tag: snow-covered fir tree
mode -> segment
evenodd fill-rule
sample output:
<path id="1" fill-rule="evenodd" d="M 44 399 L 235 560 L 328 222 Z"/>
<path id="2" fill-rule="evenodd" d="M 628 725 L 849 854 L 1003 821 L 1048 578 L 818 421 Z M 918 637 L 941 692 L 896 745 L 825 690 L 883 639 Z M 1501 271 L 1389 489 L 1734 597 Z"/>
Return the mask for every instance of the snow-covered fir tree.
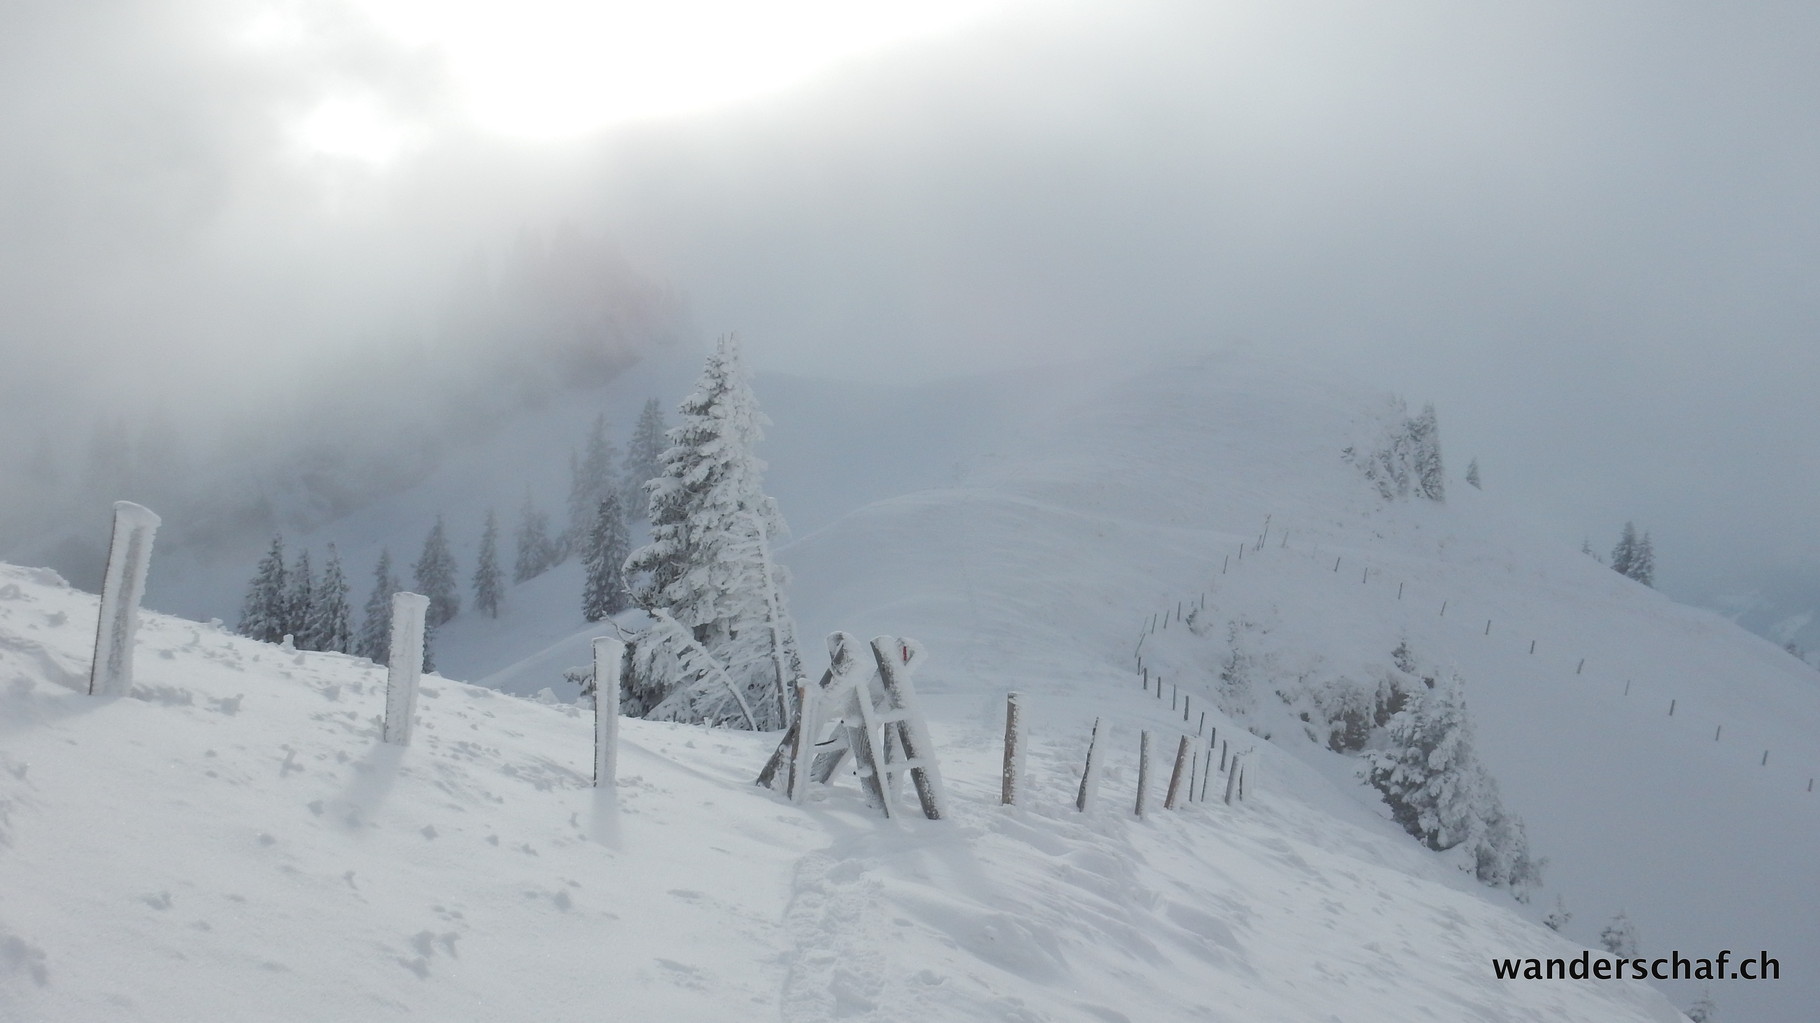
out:
<path id="1" fill-rule="evenodd" d="M 1382 793 L 1395 819 L 1407 832 L 1435 851 L 1458 850 L 1465 855 L 1460 865 L 1489 886 L 1507 889 L 1522 902 L 1541 881 L 1542 861 L 1531 858 L 1522 820 L 1504 809 L 1495 781 L 1483 767 L 1473 747 L 1473 726 L 1465 707 L 1463 681 L 1454 673 L 1422 679 L 1422 689 L 1407 693 L 1402 706 L 1386 724 L 1384 747 L 1370 752 L 1367 779 Z"/>
<path id="2" fill-rule="evenodd" d="M 315 579 L 308 550 L 300 550 L 295 561 L 287 576 L 289 585 L 286 600 L 284 633 L 291 635 L 296 649 L 307 650 L 317 649 L 308 629 L 315 601 Z"/>
<path id="3" fill-rule="evenodd" d="M 348 583 L 336 547 L 331 543 L 327 549 L 326 564 L 316 583 L 308 617 L 303 626 L 303 634 L 309 638 L 310 645 L 303 649 L 349 653 L 352 641 Z"/>
<path id="4" fill-rule="evenodd" d="M 787 577 L 770 557 L 770 540 L 785 531 L 774 501 L 762 493 L 763 462 L 752 453 L 768 420 L 759 412 L 735 336 L 725 336 L 708 359 L 697 387 L 679 406 L 680 422 L 670 430 L 660 474 L 649 484 L 652 541 L 629 556 L 625 571 L 634 578 L 633 599 L 647 611 L 662 611 L 681 624 L 737 685 L 758 729 L 782 728 L 788 715 L 786 692 L 801 668 L 782 592 Z M 678 690 L 715 684 L 697 673 L 641 682 L 667 693 L 652 709 L 651 714 L 687 714 L 696 701 L 679 697 Z M 642 667 L 651 670 L 660 661 L 645 658 Z"/>
<path id="5" fill-rule="evenodd" d="M 1621 575 L 1631 578 L 1633 565 L 1636 559 L 1639 540 L 1633 523 L 1628 521 L 1624 525 L 1620 539 L 1611 552 L 1610 567 Z"/>
<path id="6" fill-rule="evenodd" d="M 288 624 L 288 592 L 282 536 L 275 534 L 266 554 L 259 563 L 244 600 L 237 631 L 242 635 L 264 642 L 276 643 L 281 641 Z"/>
<path id="7" fill-rule="evenodd" d="M 1414 478 L 1417 495 L 1435 501 L 1443 501 L 1445 497 L 1445 479 L 1439 439 L 1438 423 L 1434 404 L 1427 404 L 1420 415 L 1409 422 L 1408 427 L 1415 471 Z"/>
<path id="8" fill-rule="evenodd" d="M 648 501 L 645 484 L 660 475 L 663 455 L 668 446 L 665 436 L 666 429 L 660 403 L 654 396 L 645 403 L 627 447 L 622 475 L 622 505 L 628 521 L 642 521 L 648 516 Z"/>
<path id="9" fill-rule="evenodd" d="M 581 551 L 585 580 L 581 607 L 587 621 L 599 621 L 627 608 L 628 600 L 624 577 L 624 564 L 630 552 L 630 538 L 616 490 L 609 490 L 598 504 L 594 521 Z"/>
<path id="10" fill-rule="evenodd" d="M 618 489 L 618 482 L 614 474 L 619 454 L 617 447 L 609 439 L 605 414 L 601 413 L 593 421 L 582 456 L 570 458 L 571 480 L 568 505 L 569 517 L 565 547 L 570 552 L 582 552 L 596 519 L 599 505 L 608 493 Z"/>
<path id="11" fill-rule="evenodd" d="M 472 579 L 476 609 L 496 619 L 502 595 L 503 574 L 498 563 L 497 547 L 498 539 L 498 526 L 495 511 L 488 509 L 480 543 L 475 572 Z"/>
<path id="12" fill-rule="evenodd" d="M 1637 542 L 1629 572 L 1629 577 L 1647 586 L 1653 587 L 1654 559 L 1652 537 L 1646 530 Z"/>
<path id="13" fill-rule="evenodd" d="M 364 606 L 364 617 L 354 653 L 381 664 L 388 663 L 391 643 L 392 595 L 401 588 L 398 579 L 393 575 L 388 551 L 382 549 L 374 574 L 374 587 Z"/>
<path id="14" fill-rule="evenodd" d="M 1690 1023 L 1716 1023 L 1716 1006 L 1711 997 L 1710 990 L 1703 989 L 1701 996 L 1688 1008 L 1686 1015 Z"/>
<path id="15" fill-rule="evenodd" d="M 452 619 L 459 612 L 460 604 L 455 563 L 449 548 L 443 522 L 440 515 L 426 538 L 422 552 L 414 567 L 415 591 L 429 598 L 429 605 L 426 615 L 426 625 L 438 626 Z"/>
<path id="16" fill-rule="evenodd" d="M 1419 416 L 1410 418 L 1402 398 L 1391 398 L 1386 413 L 1377 422 L 1378 437 L 1366 451 L 1356 444 L 1342 449 L 1342 456 L 1358 468 L 1387 501 L 1413 495 L 1436 501 L 1444 501 L 1445 485 L 1437 421 L 1433 404 L 1426 405 Z"/>
<path id="17" fill-rule="evenodd" d="M 1634 957 L 1638 954 L 1639 946 L 1636 929 L 1622 908 L 1612 919 L 1601 932 L 1599 939 L 1601 946 L 1614 956 L 1627 957 Z"/>
<path id="18" fill-rule="evenodd" d="M 527 487 L 516 537 L 516 550 L 514 583 L 523 583 L 541 574 L 558 563 L 559 555 L 555 540 L 550 536 L 548 515 L 537 507 Z"/>
<path id="19" fill-rule="evenodd" d="M 1470 461 L 1465 476 L 1466 482 L 1475 489 L 1482 489 L 1482 485 L 1478 463 L 1477 464 L 1476 458 Z"/>

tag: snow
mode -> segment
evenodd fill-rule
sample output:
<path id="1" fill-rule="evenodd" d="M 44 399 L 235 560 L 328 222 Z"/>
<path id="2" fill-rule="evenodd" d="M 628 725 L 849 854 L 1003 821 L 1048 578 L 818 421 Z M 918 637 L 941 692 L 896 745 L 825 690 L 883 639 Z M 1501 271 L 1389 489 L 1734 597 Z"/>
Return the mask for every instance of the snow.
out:
<path id="1" fill-rule="evenodd" d="M 1664 995 L 1639 982 L 1497 982 L 1491 957 L 1575 957 L 1620 907 L 1636 922 L 1645 955 L 1767 948 L 1783 962 L 1780 983 L 1713 985 L 1720 1018 L 1796 1019 L 1820 1000 L 1811 898 L 1820 804 L 1801 790 L 1815 765 L 1820 699 L 1796 662 L 1715 616 L 1682 608 L 1581 557 L 1534 541 L 1483 492 L 1452 486 L 1448 502 L 1385 503 L 1338 454 L 1378 405 L 1337 384 L 1248 358 L 1139 371 L 1084 366 L 1004 387 L 935 385 L 927 408 L 899 395 L 845 506 L 795 512 L 789 445 L 765 449 L 780 506 L 815 529 L 776 553 L 796 576 L 788 595 L 804 635 L 913 635 L 924 645 L 915 686 L 947 788 L 948 820 L 882 819 L 849 773 L 797 804 L 752 783 L 778 736 L 621 720 L 617 784 L 593 788 L 595 721 L 585 709 L 425 675 L 409 748 L 381 742 L 385 670 L 348 655 L 287 652 L 172 616 L 143 615 L 132 698 L 99 702 L 83 694 L 98 602 L 41 571 L 0 565 L 0 1020 L 655 1018 L 828 1020 L 1676 1020 Z M 1246 765 L 1244 800 L 1208 799 L 1132 817 L 1139 730 L 1164 757 L 1188 725 L 1139 686 L 1134 650 L 1150 616 L 1207 593 L 1209 608 L 1266 624 L 1251 653 L 1280 671 L 1355 672 L 1387 659 L 1398 638 L 1463 676 L 1481 754 L 1550 866 L 1532 907 L 1479 885 L 1392 825 L 1348 760 L 1302 740 L 1291 710 L 1264 699 L 1243 722 L 1218 711 L 1208 666 L 1224 641 L 1171 622 L 1142 647 Z M 608 629 L 580 622 L 573 563 L 509 590 L 499 620 L 467 613 L 442 629 L 438 661 L 526 695 L 553 684 Z M 953 395 L 1003 392 L 1002 433 L 933 453 Z M 372 510 L 335 537 L 343 550 L 376 552 L 383 522 L 426 522 L 454 490 L 439 478 L 417 500 Z M 1018 691 L 1028 743 L 1021 805 L 998 806 L 1006 692 Z M 840 431 L 851 402 L 768 404 L 776 442 Z M 1096 719 L 1100 802 L 1089 814 L 1073 808 Z M 1559 892 L 1575 917 L 1561 936 L 1536 922 Z M 1270 543 L 1236 558 L 1270 515 Z M 891 465 L 920 467 L 885 491 Z M 835 500 L 841 472 L 812 481 Z"/>

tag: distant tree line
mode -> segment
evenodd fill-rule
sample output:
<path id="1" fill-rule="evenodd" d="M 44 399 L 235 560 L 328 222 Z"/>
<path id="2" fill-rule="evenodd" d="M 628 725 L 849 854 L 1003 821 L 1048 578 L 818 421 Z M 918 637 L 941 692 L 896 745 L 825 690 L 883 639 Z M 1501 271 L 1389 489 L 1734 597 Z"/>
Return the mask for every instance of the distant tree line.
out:
<path id="1" fill-rule="evenodd" d="M 528 486 L 516 535 L 512 583 L 525 583 L 575 555 L 584 565 L 584 584 L 579 603 L 588 621 L 598 621 L 628 607 L 630 594 L 623 570 L 631 545 L 629 520 L 646 517 L 645 483 L 659 475 L 667 436 L 660 405 L 654 397 L 645 403 L 624 459 L 609 438 L 604 414 L 595 417 L 581 453 L 571 453 L 567 524 L 556 532 Z M 330 544 L 321 574 L 314 573 L 307 549 L 287 565 L 282 534 L 276 534 L 248 586 L 237 632 L 265 642 L 281 643 L 287 635 L 298 650 L 346 652 L 384 663 L 389 655 L 392 595 L 405 587 L 394 571 L 389 550 L 381 550 L 358 629 L 349 602 L 349 588 L 336 547 Z M 437 517 L 412 568 L 412 590 L 430 598 L 426 621 L 425 670 L 433 670 L 431 645 L 436 629 L 456 617 L 462 609 L 459 574 L 442 517 Z M 469 583 L 475 610 L 496 618 L 506 599 L 505 575 L 500 563 L 500 530 L 496 510 L 487 510 Z"/>

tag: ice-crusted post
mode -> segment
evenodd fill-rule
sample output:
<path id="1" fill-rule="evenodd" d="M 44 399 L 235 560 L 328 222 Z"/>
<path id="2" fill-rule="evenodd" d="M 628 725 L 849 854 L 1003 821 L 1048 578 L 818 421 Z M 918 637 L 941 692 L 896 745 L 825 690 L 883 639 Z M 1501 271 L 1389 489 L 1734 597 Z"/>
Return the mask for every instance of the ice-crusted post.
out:
<path id="1" fill-rule="evenodd" d="M 115 513 L 106 569 L 101 593 L 96 637 L 89 689 L 91 696 L 118 696 L 128 694 L 132 680 L 133 651 L 139 607 L 144 591 L 153 540 L 161 519 L 150 510 L 133 502 L 119 501 L 114 504 Z"/>
<path id="2" fill-rule="evenodd" d="M 617 746 L 623 666 L 627 647 L 622 641 L 609 637 L 597 637 L 592 642 L 594 675 L 595 739 L 594 787 L 611 788 L 616 785 Z"/>
<path id="3" fill-rule="evenodd" d="M 1147 797 L 1150 763 L 1150 731 L 1143 730 L 1140 737 L 1140 757 L 1135 812 L 1141 819 L 1145 814 L 1147 807 Z"/>
<path id="4" fill-rule="evenodd" d="M 1097 799 L 1103 753 L 1099 740 L 1101 719 L 1096 718 L 1090 738 L 1090 742 L 1076 804 L 1078 811 L 1087 812 L 1089 808 Z"/>
<path id="5" fill-rule="evenodd" d="M 1165 809 L 1174 810 L 1179 808 L 1181 789 L 1187 767 L 1191 740 L 1188 736 L 1182 735 L 1179 742 L 1166 794 Z"/>
<path id="6" fill-rule="evenodd" d="M 387 702 L 382 740 L 397 745 L 409 745 L 419 681 L 422 673 L 425 616 L 429 602 L 425 595 L 401 591 L 392 596 L 392 627 L 388 671 Z"/>
<path id="7" fill-rule="evenodd" d="M 1231 760 L 1227 775 L 1227 784 L 1224 799 L 1225 805 L 1230 805 L 1233 801 L 1236 786 L 1240 775 L 1242 756 L 1238 754 L 1234 754 Z"/>
<path id="8" fill-rule="evenodd" d="M 1001 801 L 1003 805 L 1016 805 L 1022 786 L 1022 774 L 1024 763 L 1024 738 L 1021 714 L 1021 694 L 1013 692 L 1007 694 L 1007 705 L 1002 774 Z"/>

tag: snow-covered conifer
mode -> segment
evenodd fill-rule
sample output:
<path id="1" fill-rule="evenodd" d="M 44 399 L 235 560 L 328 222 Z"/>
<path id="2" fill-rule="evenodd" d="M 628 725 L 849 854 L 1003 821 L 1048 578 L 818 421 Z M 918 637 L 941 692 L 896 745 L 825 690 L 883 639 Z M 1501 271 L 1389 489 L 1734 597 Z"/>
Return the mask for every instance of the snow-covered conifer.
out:
<path id="1" fill-rule="evenodd" d="M 1639 540 L 1633 523 L 1628 521 L 1624 525 L 1619 543 L 1612 549 L 1610 567 L 1616 572 L 1627 577 L 1632 576 Z"/>
<path id="2" fill-rule="evenodd" d="M 1653 586 L 1654 559 L 1651 535 L 1646 531 L 1637 542 L 1628 574 L 1630 578 L 1649 586 Z"/>
<path id="3" fill-rule="evenodd" d="M 1410 446 L 1413 462 L 1413 477 L 1417 494 L 1430 500 L 1444 501 L 1445 482 L 1435 407 L 1427 403 L 1420 415 L 1409 422 Z"/>
<path id="4" fill-rule="evenodd" d="M 1711 997 L 1709 990 L 1703 989 L 1702 995 L 1689 1008 L 1685 1014 L 1691 1023 L 1716 1023 L 1716 1006 Z"/>
<path id="5" fill-rule="evenodd" d="M 1467 483 L 1476 489 L 1482 489 L 1481 479 L 1478 465 L 1476 458 L 1470 461 L 1465 475 L 1465 479 Z"/>
<path id="6" fill-rule="evenodd" d="M 1437 501 L 1444 500 L 1445 484 L 1436 415 L 1432 404 L 1425 406 L 1420 416 L 1410 418 L 1403 399 L 1392 397 L 1378 423 L 1378 437 L 1367 451 L 1355 445 L 1344 448 L 1341 456 L 1359 468 L 1386 501 L 1413 495 Z"/>
<path id="7" fill-rule="evenodd" d="M 329 544 L 327 554 L 327 560 L 322 573 L 315 585 L 309 615 L 303 626 L 303 634 L 309 638 L 311 644 L 304 649 L 348 653 L 351 645 L 351 614 L 348 600 L 349 588 L 338 553 L 334 545 Z"/>
<path id="8" fill-rule="evenodd" d="M 736 337 L 726 336 L 710 356 L 696 388 L 679 406 L 680 423 L 670 430 L 661 472 L 649 485 L 652 541 L 629 556 L 625 571 L 636 578 L 634 601 L 647 610 L 662 610 L 684 625 L 741 688 L 759 729 L 783 727 L 785 695 L 801 664 L 781 590 L 788 577 L 770 558 L 770 540 L 785 531 L 774 501 L 762 493 L 763 463 L 752 453 L 767 421 L 753 396 Z M 672 679 L 665 684 L 684 685 L 685 679 Z"/>
<path id="9" fill-rule="evenodd" d="M 528 487 L 516 536 L 516 551 L 514 583 L 522 583 L 543 573 L 558 562 L 555 541 L 550 537 L 548 515 L 536 506 Z"/>
<path id="10" fill-rule="evenodd" d="M 648 502 L 645 485 L 661 473 L 663 455 L 667 447 L 662 409 L 657 399 L 653 397 L 647 400 L 642 410 L 627 448 L 622 476 L 622 506 L 629 521 L 642 521 L 648 516 Z"/>
<path id="11" fill-rule="evenodd" d="M 426 617 L 427 627 L 438 626 L 452 619 L 459 612 L 460 601 L 456 579 L 456 567 L 448 546 L 443 522 L 440 515 L 427 537 L 421 554 L 414 567 L 415 591 L 429 598 L 430 604 Z"/>
<path id="12" fill-rule="evenodd" d="M 286 597 L 284 633 L 292 635 L 294 644 L 299 650 L 315 650 L 314 639 L 308 631 L 315 602 L 315 581 L 308 549 L 299 552 L 291 569 L 287 575 L 289 586 Z"/>
<path id="13" fill-rule="evenodd" d="M 1639 945 L 1636 930 L 1625 912 L 1621 909 L 1604 928 L 1599 936 L 1600 944 L 1614 956 L 1633 957 L 1638 954 Z"/>
<path id="14" fill-rule="evenodd" d="M 287 589 L 282 537 L 275 534 L 267 553 L 259 564 L 244 601 L 238 627 L 239 634 L 264 642 L 273 643 L 280 642 L 286 630 L 289 593 Z"/>
<path id="15" fill-rule="evenodd" d="M 630 539 L 621 509 L 617 490 L 609 489 L 597 506 L 595 517 L 582 550 L 582 561 L 585 579 L 582 606 L 584 617 L 589 621 L 599 621 L 624 609 L 628 605 L 623 570 L 630 548 Z"/>
<path id="16" fill-rule="evenodd" d="M 565 534 L 567 551 L 582 554 L 597 517 L 599 505 L 608 493 L 619 488 L 614 475 L 614 465 L 620 454 L 608 436 L 605 413 L 597 415 L 590 430 L 583 455 L 578 459 L 571 455 L 571 484 L 569 498 L 569 523 Z"/>
<path id="17" fill-rule="evenodd" d="M 389 660 L 392 618 L 392 595 L 401 588 L 399 581 L 392 573 L 389 552 L 382 549 L 375 571 L 374 588 L 364 606 L 364 618 L 354 653 L 385 665 Z"/>
<path id="18" fill-rule="evenodd" d="M 1473 747 L 1473 727 L 1464 703 L 1463 682 L 1455 672 L 1433 678 L 1424 676 L 1420 687 L 1409 693 L 1386 727 L 1386 747 L 1370 752 L 1367 778 L 1382 794 L 1398 824 L 1434 851 L 1460 850 L 1461 865 L 1488 886 L 1505 888 L 1523 902 L 1531 889 L 1541 883 L 1542 861 L 1530 857 L 1522 821 L 1503 808 L 1496 783 L 1478 760 Z M 1409 675 L 1415 666 L 1412 658 L 1399 658 L 1399 669 Z"/>
<path id="19" fill-rule="evenodd" d="M 498 527 L 495 513 L 490 508 L 487 514 L 477 557 L 477 563 L 472 582 L 474 588 L 476 609 L 496 619 L 502 594 L 503 575 L 498 563 L 497 547 Z"/>

